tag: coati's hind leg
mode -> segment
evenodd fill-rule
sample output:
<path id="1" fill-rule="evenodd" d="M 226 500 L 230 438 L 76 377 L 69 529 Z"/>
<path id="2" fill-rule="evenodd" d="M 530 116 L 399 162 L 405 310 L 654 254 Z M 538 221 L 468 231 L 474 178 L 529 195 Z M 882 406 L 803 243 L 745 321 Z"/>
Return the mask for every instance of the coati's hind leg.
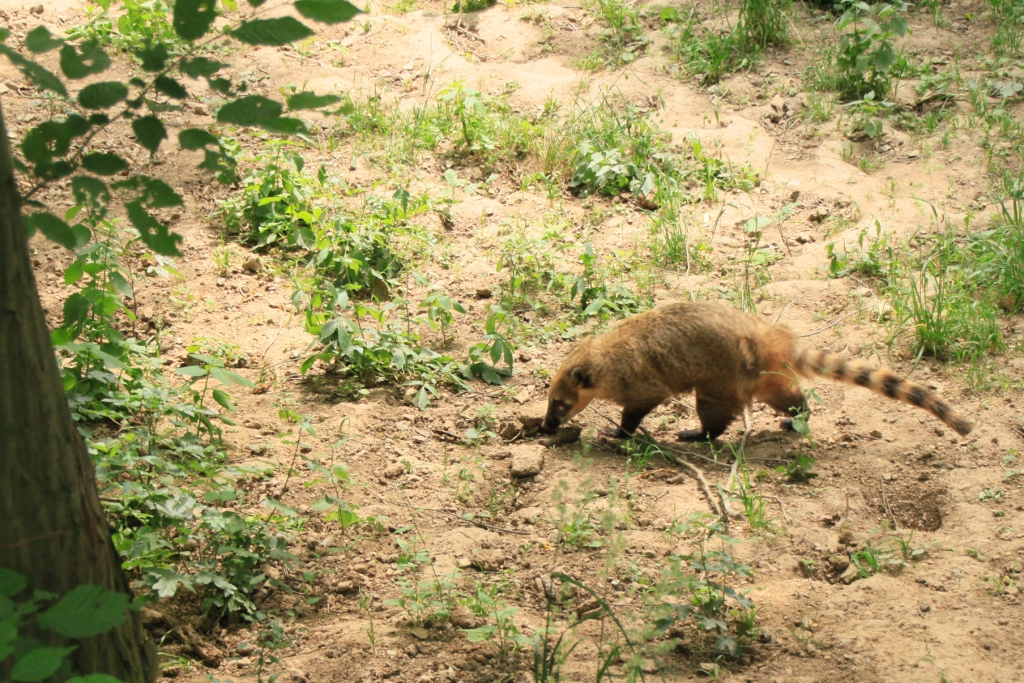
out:
<path id="1" fill-rule="evenodd" d="M 600 433 L 607 437 L 618 439 L 631 438 L 639 427 L 642 420 L 663 401 L 660 400 L 631 405 L 624 407 L 620 421 L 620 426 L 613 430 L 609 429 L 601 430 Z"/>
<path id="2" fill-rule="evenodd" d="M 712 440 L 721 436 L 733 421 L 743 410 L 743 403 L 736 398 L 724 399 L 716 397 L 712 398 L 697 391 L 696 407 L 701 426 L 700 430 L 683 430 L 678 433 L 678 440 L 683 441 L 699 441 Z"/>

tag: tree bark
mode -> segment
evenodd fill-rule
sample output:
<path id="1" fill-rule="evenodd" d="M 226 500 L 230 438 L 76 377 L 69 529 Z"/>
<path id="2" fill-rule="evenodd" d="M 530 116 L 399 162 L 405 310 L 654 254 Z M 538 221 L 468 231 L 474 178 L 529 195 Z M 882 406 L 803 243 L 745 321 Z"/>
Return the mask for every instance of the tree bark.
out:
<path id="1" fill-rule="evenodd" d="M 79 585 L 91 584 L 132 595 L 97 494 L 93 465 L 82 439 L 72 420 L 32 270 L 6 127 L 0 109 L 0 565 L 27 576 L 31 588 L 62 595 Z M 127 620 L 119 627 L 98 636 L 81 640 L 71 658 L 78 674 L 105 673 L 128 683 L 154 682 L 157 668 L 156 647 L 144 632 L 139 611 L 129 610 Z"/>

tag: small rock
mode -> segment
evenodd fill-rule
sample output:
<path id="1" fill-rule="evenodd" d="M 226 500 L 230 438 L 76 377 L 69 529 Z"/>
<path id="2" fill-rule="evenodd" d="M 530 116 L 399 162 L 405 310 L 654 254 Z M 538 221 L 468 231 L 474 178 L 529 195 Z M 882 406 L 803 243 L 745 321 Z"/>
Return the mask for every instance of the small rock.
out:
<path id="1" fill-rule="evenodd" d="M 335 586 L 335 592 L 339 594 L 345 595 L 354 593 L 358 591 L 358 587 L 351 581 L 339 581 Z"/>
<path id="2" fill-rule="evenodd" d="M 412 643 L 404 649 L 405 654 L 409 657 L 414 657 L 419 654 L 419 650 L 415 643 Z"/>
<path id="3" fill-rule="evenodd" d="M 250 453 L 253 455 L 263 455 L 267 453 L 269 449 L 268 445 L 264 443 L 254 443 L 249 446 Z"/>
<path id="4" fill-rule="evenodd" d="M 178 665 L 173 665 L 162 669 L 161 674 L 164 678 L 176 678 L 180 676 L 183 672 L 182 666 Z"/>
<path id="5" fill-rule="evenodd" d="M 306 673 L 294 669 L 290 671 L 290 676 L 292 680 L 298 683 L 309 683 L 309 679 Z"/>
<path id="6" fill-rule="evenodd" d="M 876 429 L 871 431 L 870 430 L 869 434 L 872 438 L 879 439 L 883 438 L 883 433 L 879 430 Z"/>
<path id="7" fill-rule="evenodd" d="M 919 609 L 920 611 L 925 613 L 930 611 L 931 610 L 931 606 L 929 603 L 925 602 L 920 602 L 919 605 Z"/>
<path id="8" fill-rule="evenodd" d="M 234 666 L 238 669 L 243 669 L 248 668 L 251 664 L 251 660 L 245 656 L 234 661 Z"/>
<path id="9" fill-rule="evenodd" d="M 44 6 L 41 4 L 34 6 L 29 10 L 31 14 L 39 15 L 43 14 L 44 10 Z"/>
<path id="10" fill-rule="evenodd" d="M 839 579 L 845 584 L 849 584 L 855 581 L 858 577 L 858 572 L 855 566 L 851 564 L 840 574 Z"/>
<path id="11" fill-rule="evenodd" d="M 940 437 L 944 436 L 946 434 L 945 433 L 944 429 L 940 427 L 936 427 L 935 430 L 935 434 Z"/>
<path id="12" fill-rule="evenodd" d="M 808 218 L 812 223 L 822 223 L 830 214 L 830 209 L 827 207 L 819 207 L 812 211 Z"/>
<path id="13" fill-rule="evenodd" d="M 547 447 L 571 443 L 578 441 L 582 432 L 582 427 L 578 426 L 563 426 L 558 429 L 555 435 L 539 439 L 538 442 L 541 446 Z"/>
<path id="14" fill-rule="evenodd" d="M 449 619 L 456 628 L 470 629 L 479 627 L 483 622 L 480 618 L 475 615 L 464 605 L 458 605 L 450 611 Z"/>
<path id="15" fill-rule="evenodd" d="M 495 572 L 500 570 L 505 561 L 505 555 L 501 550 L 495 549 L 489 550 L 481 550 L 472 557 L 472 563 L 474 567 L 481 571 L 490 572 Z"/>
<path id="16" fill-rule="evenodd" d="M 226 279 L 222 277 L 221 277 L 217 279 L 216 284 L 217 287 L 224 287 L 226 284 Z"/>
<path id="17" fill-rule="evenodd" d="M 429 631 L 424 628 L 417 628 L 419 627 L 409 629 L 409 633 L 415 637 L 420 640 L 427 640 L 429 637 Z M 418 647 L 417 650 L 418 653 Z"/>
<path id="18" fill-rule="evenodd" d="M 513 422 L 506 422 L 499 425 L 498 433 L 504 440 L 509 441 L 520 435 L 520 430 Z"/>
<path id="19" fill-rule="evenodd" d="M 259 258 L 254 256 L 243 263 L 242 268 L 243 271 L 248 272 L 255 274 L 259 272 L 262 266 L 261 262 Z"/>
<path id="20" fill-rule="evenodd" d="M 530 401 L 531 395 L 531 391 L 527 388 L 525 388 L 517 394 L 513 399 L 516 402 L 521 405 L 522 405 Z"/>
<path id="21" fill-rule="evenodd" d="M 543 466 L 544 460 L 544 448 L 533 445 L 523 445 L 521 446 L 513 446 L 513 454 L 510 472 L 513 477 L 521 478 L 533 476 L 539 474 Z"/>
<path id="22" fill-rule="evenodd" d="M 800 244 L 805 244 L 809 243 L 814 242 L 813 236 L 808 233 L 802 233 L 796 237 L 796 241 Z"/>
<path id="23" fill-rule="evenodd" d="M 472 561 L 467 557 L 458 558 L 457 565 L 460 569 L 469 569 L 472 565 Z"/>
<path id="24" fill-rule="evenodd" d="M 493 293 L 491 289 L 487 288 L 478 288 L 475 293 L 476 299 L 488 299 L 492 297 Z"/>
<path id="25" fill-rule="evenodd" d="M 401 463 L 394 463 L 384 470 L 383 475 L 390 480 L 401 476 L 406 473 L 406 469 Z"/>

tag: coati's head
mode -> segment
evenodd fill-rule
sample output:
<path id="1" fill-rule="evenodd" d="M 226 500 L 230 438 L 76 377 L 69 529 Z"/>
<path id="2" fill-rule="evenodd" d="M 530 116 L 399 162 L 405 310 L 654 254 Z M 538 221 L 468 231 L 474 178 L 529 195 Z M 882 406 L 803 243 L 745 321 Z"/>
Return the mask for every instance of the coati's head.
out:
<path id="1" fill-rule="evenodd" d="M 595 386 L 591 372 L 586 366 L 573 363 L 571 356 L 557 372 L 550 385 L 547 412 L 542 426 L 543 430 L 549 433 L 555 432 L 559 426 L 569 421 L 584 409 L 594 397 L 590 390 Z"/>

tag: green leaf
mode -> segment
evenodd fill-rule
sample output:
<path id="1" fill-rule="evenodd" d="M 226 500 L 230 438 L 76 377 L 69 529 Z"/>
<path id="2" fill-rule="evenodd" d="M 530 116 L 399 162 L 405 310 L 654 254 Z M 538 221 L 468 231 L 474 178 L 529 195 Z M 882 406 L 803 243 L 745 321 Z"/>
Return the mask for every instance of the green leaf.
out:
<path id="1" fill-rule="evenodd" d="M 335 24 L 349 21 L 358 14 L 364 13 L 346 0 L 297 0 L 294 5 L 297 11 L 305 17 L 322 23 Z"/>
<path id="2" fill-rule="evenodd" d="M 39 26 L 25 34 L 25 46 L 31 53 L 45 53 L 64 45 L 64 40 L 59 38 L 54 38 L 45 26 Z"/>
<path id="3" fill-rule="evenodd" d="M 182 63 L 180 67 L 181 72 L 192 78 L 209 77 L 229 65 L 225 63 L 218 62 L 202 57 L 196 57 Z"/>
<path id="4" fill-rule="evenodd" d="M 877 71 L 887 71 L 897 62 L 897 56 L 894 50 L 888 47 L 877 50 L 872 59 L 872 64 Z"/>
<path id="5" fill-rule="evenodd" d="M 112 153 L 101 153 L 95 152 L 86 155 L 82 160 L 82 166 L 87 170 L 98 175 L 103 175 L 110 176 L 129 169 L 129 163 L 117 155 Z"/>
<path id="6" fill-rule="evenodd" d="M 143 242 L 151 249 L 158 254 L 172 256 L 181 256 L 177 246 L 182 240 L 180 235 L 169 233 L 168 228 L 162 224 L 146 211 L 143 207 L 140 199 L 125 204 L 129 220 L 138 231 Z"/>
<path id="7" fill-rule="evenodd" d="M 112 591 L 104 587 L 95 585 L 81 585 L 70 591 L 55 605 L 39 616 L 37 621 L 40 626 L 68 638 L 83 638 L 98 635 L 118 626 L 125 621 L 129 602 L 128 595 Z"/>
<path id="8" fill-rule="evenodd" d="M 165 126 L 159 118 L 153 115 L 135 119 L 131 125 L 139 143 L 153 154 L 155 154 L 163 140 L 168 138 Z"/>
<path id="9" fill-rule="evenodd" d="M 27 161 L 36 165 L 48 163 L 55 157 L 61 157 L 67 153 L 74 135 L 74 130 L 65 123 L 49 120 L 29 130 L 25 135 L 21 144 L 22 151 Z"/>
<path id="10" fill-rule="evenodd" d="M 69 678 L 65 683 L 121 683 L 120 680 L 112 676 L 105 674 L 91 674 L 85 676 Z"/>
<path id="11" fill-rule="evenodd" d="M 154 46 L 148 45 L 142 49 L 136 52 L 142 63 L 141 65 L 144 70 L 151 72 L 158 72 L 164 70 L 169 54 L 167 48 L 163 43 L 159 43 Z"/>
<path id="12" fill-rule="evenodd" d="M 341 101 L 341 97 L 334 95 L 317 95 L 313 92 L 306 92 L 298 93 L 287 98 L 287 105 L 290 110 L 301 110 L 316 109 L 336 103 Z"/>
<path id="13" fill-rule="evenodd" d="M 195 378 L 206 376 L 209 372 L 205 366 L 186 366 L 175 369 L 175 373 L 183 376 Z"/>
<path id="14" fill-rule="evenodd" d="M 71 264 L 64 273 L 64 281 L 66 285 L 71 286 L 78 282 L 84 276 L 84 261 L 80 258 Z"/>
<path id="15" fill-rule="evenodd" d="M 42 647 L 31 651 L 21 657 L 11 671 L 11 679 L 15 681 L 26 682 L 40 681 L 54 674 L 61 665 L 65 657 L 74 651 L 77 647 L 63 648 L 56 648 Z"/>
<path id="16" fill-rule="evenodd" d="M 88 241 L 88 230 L 85 242 L 82 242 L 82 233 L 77 233 L 64 221 L 48 212 L 39 212 L 27 216 L 25 220 L 30 224 L 33 232 L 37 230 L 50 240 L 74 252 L 84 246 Z"/>
<path id="17" fill-rule="evenodd" d="M 0 44 L 0 53 L 4 54 L 12 64 L 18 68 L 27 79 L 43 90 L 50 90 L 65 98 L 69 97 L 67 91 L 59 78 L 51 72 L 37 63 L 24 57 L 7 46 Z"/>
<path id="18" fill-rule="evenodd" d="M 220 108 L 217 114 L 217 122 L 228 123 L 244 126 L 261 126 L 278 118 L 283 110 L 283 106 L 279 103 L 262 96 L 253 95 L 239 98 L 226 104 Z"/>
<path id="19" fill-rule="evenodd" d="M 60 50 L 60 67 L 65 76 L 72 79 L 79 79 L 105 71 L 110 66 L 110 59 L 106 52 L 94 41 L 88 41 L 81 44 L 79 48 L 66 43 Z"/>
<path id="20" fill-rule="evenodd" d="M 116 291 L 126 298 L 133 298 L 134 294 L 131 285 L 120 272 L 114 270 L 109 272 L 110 281 Z"/>
<path id="21" fill-rule="evenodd" d="M 210 29 L 217 15 L 216 10 L 216 0 L 175 0 L 173 11 L 173 27 L 178 36 L 187 41 L 194 41 L 204 36 Z"/>
<path id="22" fill-rule="evenodd" d="M 188 91 L 179 83 L 175 80 L 169 77 L 161 75 L 154 80 L 154 86 L 157 91 L 174 99 L 184 99 L 188 97 Z"/>
<path id="23" fill-rule="evenodd" d="M 128 88 L 124 83 L 117 81 L 108 81 L 91 84 L 79 91 L 78 102 L 82 107 L 89 109 L 106 109 L 126 99 L 128 94 Z"/>
<path id="24" fill-rule="evenodd" d="M 216 136 L 205 130 L 201 129 L 192 128 L 180 131 L 178 137 L 180 148 L 187 150 L 197 150 L 212 145 L 219 147 L 219 142 Z"/>
<path id="25" fill-rule="evenodd" d="M 72 178 L 71 182 L 72 188 L 72 194 L 77 204 L 85 204 L 98 209 L 108 203 L 111 199 L 110 193 L 106 183 L 94 177 L 82 175 L 79 175 Z"/>
<path id="26" fill-rule="evenodd" d="M 289 44 L 314 35 L 314 31 L 292 17 L 280 17 L 271 19 L 262 19 L 244 22 L 236 29 L 231 32 L 232 36 L 242 42 L 255 45 L 279 46 Z"/>
<path id="27" fill-rule="evenodd" d="M 901 16 L 895 16 L 890 23 L 890 28 L 897 36 L 902 37 L 906 35 L 909 31 L 909 26 L 905 17 Z"/>
<path id="28" fill-rule="evenodd" d="M 0 596 L 9 597 L 13 597 L 22 591 L 27 585 L 27 579 L 19 573 L 0 566 Z"/>
<path id="29" fill-rule="evenodd" d="M 212 392 L 214 400 L 224 408 L 229 411 L 236 412 L 236 407 L 232 402 L 230 396 L 225 392 L 215 388 Z"/>

